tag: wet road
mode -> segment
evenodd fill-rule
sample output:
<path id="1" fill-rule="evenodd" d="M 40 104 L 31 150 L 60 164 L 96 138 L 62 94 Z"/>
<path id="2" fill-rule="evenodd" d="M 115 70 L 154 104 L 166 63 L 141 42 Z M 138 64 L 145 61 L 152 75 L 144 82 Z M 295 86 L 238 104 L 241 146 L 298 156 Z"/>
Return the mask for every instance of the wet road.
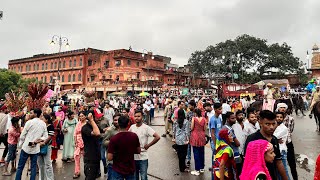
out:
<path id="1" fill-rule="evenodd" d="M 148 168 L 149 179 L 153 180 L 160 179 L 170 180 L 177 179 L 185 180 L 202 179 L 210 179 L 210 172 L 206 170 L 211 164 L 211 150 L 208 145 L 205 149 L 205 156 L 206 172 L 199 176 L 194 176 L 189 173 L 180 173 L 178 169 L 178 159 L 176 154 L 171 147 L 172 143 L 170 137 L 165 138 L 161 138 L 159 142 L 148 150 L 149 160 L 149 170 Z M 320 151 L 320 134 L 316 132 L 315 121 L 306 116 L 295 116 L 295 129 L 293 135 L 293 141 L 295 148 L 298 169 L 299 179 L 308 180 L 313 179 L 315 160 Z M 62 151 L 59 151 L 59 156 L 56 164 L 53 165 L 55 177 L 55 179 L 72 179 L 74 168 L 74 163 L 64 163 L 60 160 L 61 158 Z M 162 113 L 156 113 L 156 117 L 153 123 L 152 127 L 159 135 L 163 134 L 164 130 Z M 0 180 L 9 180 L 14 179 L 14 174 L 10 177 L 6 177 L 0 176 Z M 192 160 L 191 171 L 195 168 Z M 29 179 L 26 175 L 26 168 L 24 174 L 25 179 Z M 84 174 L 82 173 L 81 177 L 78 179 L 84 179 Z M 2 155 L 3 150 L 1 147 L 0 151 L 0 155 Z M 98 179 L 107 179 L 104 176 Z M 83 172 L 83 165 L 82 163 L 81 170 Z M 3 169 L 1 166 L 1 172 Z M 102 162 L 101 167 L 102 169 Z"/>

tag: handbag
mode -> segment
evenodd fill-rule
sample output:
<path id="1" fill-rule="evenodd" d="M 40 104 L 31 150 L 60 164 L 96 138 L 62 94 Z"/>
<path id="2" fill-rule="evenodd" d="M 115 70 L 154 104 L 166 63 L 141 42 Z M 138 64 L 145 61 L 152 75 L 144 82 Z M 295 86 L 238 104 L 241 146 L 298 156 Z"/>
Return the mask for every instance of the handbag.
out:
<path id="1" fill-rule="evenodd" d="M 48 145 L 47 144 L 45 145 L 40 147 L 40 153 L 39 154 L 43 156 L 47 155 L 48 149 Z"/>

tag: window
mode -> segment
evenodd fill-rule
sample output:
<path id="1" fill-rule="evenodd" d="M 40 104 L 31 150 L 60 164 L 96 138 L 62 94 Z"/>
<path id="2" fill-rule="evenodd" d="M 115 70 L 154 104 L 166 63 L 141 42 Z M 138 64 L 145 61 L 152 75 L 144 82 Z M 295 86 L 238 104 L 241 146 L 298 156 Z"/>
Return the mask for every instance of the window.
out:
<path id="1" fill-rule="evenodd" d="M 76 67 L 77 66 L 76 59 L 74 59 L 74 67 Z"/>
<path id="2" fill-rule="evenodd" d="M 29 71 L 31 71 L 31 65 L 29 65 Z"/>
<path id="3" fill-rule="evenodd" d="M 66 66 L 66 62 L 64 60 L 63 62 L 63 68 L 67 67 Z"/>
<path id="4" fill-rule="evenodd" d="M 28 65 L 26 65 L 26 72 L 28 72 Z M 9 68 L 9 71 L 11 69 L 12 70 L 14 68 Z"/>
<path id="5" fill-rule="evenodd" d="M 62 65 L 61 61 L 59 61 L 59 70 L 62 66 L 60 65 Z"/>
<path id="6" fill-rule="evenodd" d="M 53 62 L 51 62 L 51 69 L 53 69 Z"/>
<path id="7" fill-rule="evenodd" d="M 82 57 L 80 57 L 79 67 L 80 66 L 82 66 Z"/>
<path id="8" fill-rule="evenodd" d="M 50 76 L 50 83 L 53 82 L 53 76 Z"/>
<path id="9" fill-rule="evenodd" d="M 88 66 L 92 66 L 92 60 L 90 58 L 88 61 Z"/>
<path id="10" fill-rule="evenodd" d="M 137 79 L 140 79 L 140 72 L 137 72 Z"/>
<path id="11" fill-rule="evenodd" d="M 139 67 L 139 62 L 136 62 L 136 66 Z"/>
<path id="12" fill-rule="evenodd" d="M 37 64 L 37 70 L 39 70 L 39 64 Z"/>
<path id="13" fill-rule="evenodd" d="M 69 63 L 69 67 L 72 67 L 72 60 L 70 58 Z"/>
<path id="14" fill-rule="evenodd" d="M 76 80 L 76 75 L 74 73 L 73 76 L 72 81 L 75 82 Z"/>
<path id="15" fill-rule="evenodd" d="M 44 64 L 42 62 L 42 70 L 44 70 Z"/>
<path id="16" fill-rule="evenodd" d="M 45 84 L 47 81 L 47 77 L 45 75 L 44 80 Z"/>
<path id="17" fill-rule="evenodd" d="M 127 60 L 127 65 L 130 66 L 131 64 L 131 60 Z"/>
<path id="18" fill-rule="evenodd" d="M 55 62 L 54 65 L 54 69 L 58 68 L 57 67 L 57 62 Z"/>
<path id="19" fill-rule="evenodd" d="M 91 82 L 95 80 L 95 75 L 91 75 L 90 77 L 91 77 L 90 81 L 91 79 Z"/>
<path id="20" fill-rule="evenodd" d="M 23 66 L 21 66 L 21 73 L 23 70 Z"/>
<path id="21" fill-rule="evenodd" d="M 68 77 L 68 82 L 71 82 L 71 74 L 69 74 Z"/>
<path id="22" fill-rule="evenodd" d="M 45 64 L 45 70 L 49 69 L 48 68 L 48 64 L 46 62 Z"/>
<path id="23" fill-rule="evenodd" d="M 78 75 L 78 81 L 82 81 L 82 76 L 80 72 Z"/>
<path id="24" fill-rule="evenodd" d="M 118 67 L 121 65 L 121 61 L 120 60 L 116 60 L 115 65 L 116 63 L 117 68 Z"/>
<path id="25" fill-rule="evenodd" d="M 109 66 L 109 61 L 105 61 L 104 66 L 106 68 L 110 67 Z"/>
<path id="26" fill-rule="evenodd" d="M 64 75 L 62 75 L 61 81 L 64 82 Z"/>
<path id="27" fill-rule="evenodd" d="M 36 65 L 34 64 L 33 71 L 36 71 Z M 19 68 L 20 69 L 20 68 Z M 19 70 L 20 71 L 20 70 Z"/>

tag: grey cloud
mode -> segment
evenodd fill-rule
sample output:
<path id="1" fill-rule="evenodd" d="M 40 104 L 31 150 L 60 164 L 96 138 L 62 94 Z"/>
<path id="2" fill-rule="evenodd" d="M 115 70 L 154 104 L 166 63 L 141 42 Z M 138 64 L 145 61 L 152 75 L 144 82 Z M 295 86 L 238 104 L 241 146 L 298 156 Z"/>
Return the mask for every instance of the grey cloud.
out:
<path id="1" fill-rule="evenodd" d="M 319 30 L 320 26 L 316 23 L 320 13 L 317 9 L 320 4 L 317 0 L 295 1 L 284 0 L 280 1 L 234 0 L 223 1 L 215 0 L 167 0 L 159 1 L 137 0 L 117 0 L 103 1 L 99 0 L 85 1 L 70 0 L 66 1 L 59 0 L 53 1 L 5 1 L 1 7 L 4 12 L 4 17 L 0 24 L 0 67 L 6 67 L 7 60 L 17 58 L 27 57 L 36 54 L 57 52 L 57 47 L 48 46 L 53 34 L 60 34 L 69 38 L 72 49 L 90 47 L 108 50 L 109 49 L 128 48 L 130 44 L 134 50 L 140 51 L 144 49 L 151 50 L 155 53 L 172 57 L 172 61 L 181 65 L 186 63 L 192 52 L 203 49 L 226 39 L 232 39 L 239 35 L 246 33 L 265 39 L 272 43 L 277 42 L 286 42 L 293 47 L 294 54 L 304 60 L 306 52 L 316 42 L 320 43 L 316 38 L 320 37 Z"/>

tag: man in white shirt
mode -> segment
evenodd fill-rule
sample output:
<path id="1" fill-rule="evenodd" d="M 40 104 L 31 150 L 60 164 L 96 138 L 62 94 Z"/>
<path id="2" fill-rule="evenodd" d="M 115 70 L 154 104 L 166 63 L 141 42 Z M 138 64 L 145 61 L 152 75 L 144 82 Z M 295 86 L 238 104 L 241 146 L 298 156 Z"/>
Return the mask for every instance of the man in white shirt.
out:
<path id="1" fill-rule="evenodd" d="M 222 102 L 223 103 L 222 106 L 222 113 L 223 125 L 226 121 L 226 114 L 227 112 L 231 112 L 231 108 L 229 104 L 228 104 L 226 99 L 223 99 Z"/>
<path id="2" fill-rule="evenodd" d="M 254 133 L 259 130 L 259 127 L 258 129 L 256 125 L 257 123 L 257 118 L 255 113 L 253 112 L 249 112 L 248 116 L 248 120 L 244 122 L 244 129 L 243 129 L 246 135 L 246 138 L 250 135 Z"/>
<path id="3" fill-rule="evenodd" d="M 108 124 L 110 127 L 113 123 L 113 117 L 115 114 L 115 112 L 113 108 L 111 107 L 109 102 L 106 102 L 105 106 L 103 110 L 104 118 L 105 122 L 106 120 Z"/>
<path id="4" fill-rule="evenodd" d="M 5 105 L 3 105 L 0 110 L 0 146 L 2 142 L 3 143 L 5 147 L 4 151 L 3 152 L 2 159 L 1 157 L 0 163 L 4 163 L 5 161 L 5 157 L 7 156 L 8 150 L 8 127 L 7 129 L 9 122 L 9 116 L 7 108 Z M 10 123 L 11 125 L 11 120 Z"/>
<path id="5" fill-rule="evenodd" d="M 134 116 L 136 123 L 136 124 L 131 125 L 130 129 L 128 131 L 136 133 L 139 139 L 141 149 L 141 153 L 139 154 L 135 154 L 134 157 L 136 168 L 136 173 L 135 175 L 137 179 L 139 179 L 139 175 L 141 176 L 141 180 L 147 180 L 148 159 L 148 156 L 147 151 L 151 146 L 155 144 L 159 141 L 160 137 L 151 127 L 143 123 L 142 119 L 143 115 L 142 111 L 136 111 Z M 154 138 L 149 144 L 148 142 L 148 138 L 150 137 L 154 137 Z"/>
<path id="6" fill-rule="evenodd" d="M 40 151 L 40 147 L 39 142 L 46 140 L 48 138 L 48 134 L 47 129 L 45 122 L 40 119 L 40 117 L 42 113 L 41 109 L 34 109 L 31 113 L 31 117 L 33 117 L 34 118 L 28 121 L 27 121 L 22 132 L 20 136 L 19 146 L 22 147 L 19 160 L 16 176 L 15 180 L 21 180 L 22 173 L 26 162 L 29 157 L 30 157 L 31 165 L 31 174 L 30 178 L 31 180 L 35 180 L 36 176 L 37 160 L 38 154 Z"/>

